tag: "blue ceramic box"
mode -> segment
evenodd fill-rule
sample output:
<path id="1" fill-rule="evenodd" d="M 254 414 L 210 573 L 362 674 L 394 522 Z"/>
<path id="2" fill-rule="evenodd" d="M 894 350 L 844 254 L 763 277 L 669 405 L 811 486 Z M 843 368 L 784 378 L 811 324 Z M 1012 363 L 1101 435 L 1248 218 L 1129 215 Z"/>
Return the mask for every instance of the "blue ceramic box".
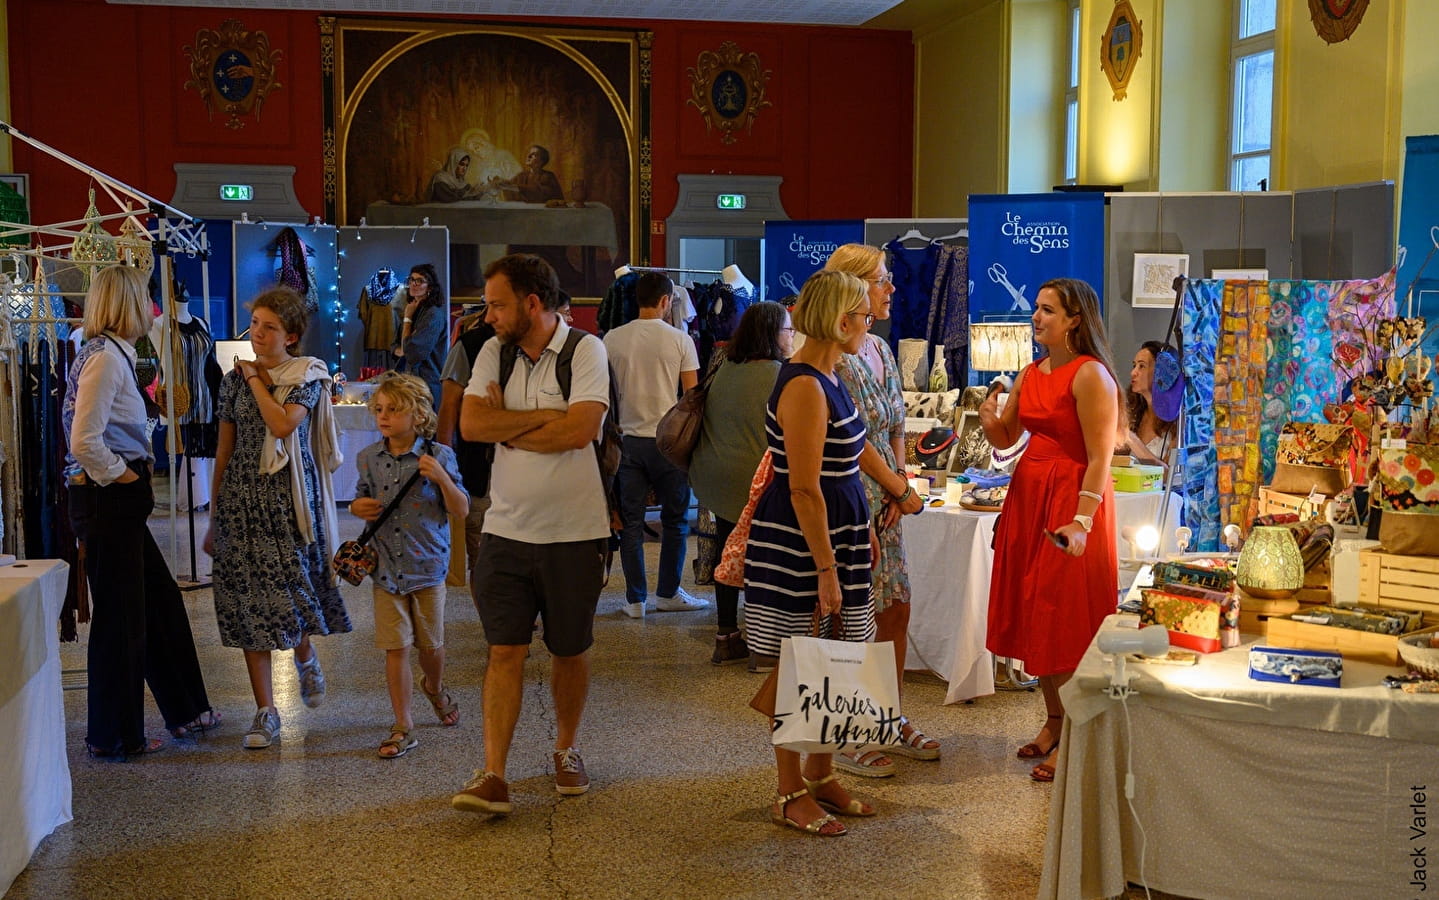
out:
<path id="1" fill-rule="evenodd" d="M 1255 646 L 1249 650 L 1249 677 L 1255 680 L 1339 688 L 1343 670 L 1343 660 L 1340 654 L 1334 652 L 1261 646 Z"/>

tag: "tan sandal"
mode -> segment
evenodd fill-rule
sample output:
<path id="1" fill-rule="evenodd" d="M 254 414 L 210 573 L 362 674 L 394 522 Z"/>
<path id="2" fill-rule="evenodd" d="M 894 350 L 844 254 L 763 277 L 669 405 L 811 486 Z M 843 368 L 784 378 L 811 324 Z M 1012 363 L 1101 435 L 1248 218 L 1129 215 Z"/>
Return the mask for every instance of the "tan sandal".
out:
<path id="1" fill-rule="evenodd" d="M 397 723 L 390 728 L 390 736 L 380 743 L 377 753 L 383 759 L 394 759 L 403 756 L 410 750 L 418 746 L 419 740 L 411 735 L 411 729 L 405 729 Z M 393 751 L 387 754 L 386 749 Z"/>
<path id="2" fill-rule="evenodd" d="M 450 727 L 457 725 L 459 720 L 458 705 L 447 690 L 442 687 L 439 691 L 431 692 L 428 688 L 425 676 L 422 674 L 418 684 L 423 695 L 427 698 L 443 726 Z"/>
<path id="3" fill-rule="evenodd" d="M 849 774 L 872 778 L 892 777 L 897 769 L 894 763 L 883 751 L 873 749 L 857 752 L 836 753 L 833 757 L 833 767 Z"/>
<path id="4" fill-rule="evenodd" d="M 823 778 L 813 781 L 804 778 L 806 788 L 821 808 L 828 812 L 839 815 L 855 817 L 868 817 L 876 815 L 877 811 L 874 807 L 851 797 L 848 803 L 844 806 L 819 796 L 819 790 L 829 783 L 837 783 L 837 776 L 833 772 Z"/>
<path id="5" fill-rule="evenodd" d="M 900 719 L 900 743 L 896 745 L 889 745 L 885 747 L 886 752 L 925 761 L 939 760 L 941 751 L 939 742 L 927 736 L 904 716 Z M 904 728 L 910 729 L 909 736 L 904 736 Z"/>
<path id="6" fill-rule="evenodd" d="M 784 814 L 785 807 L 791 802 L 808 795 L 809 791 L 807 787 L 791 793 L 783 795 L 777 794 L 770 812 L 771 820 L 777 825 L 793 828 L 805 833 L 818 836 L 844 836 L 849 830 L 832 815 L 827 813 L 804 826 Z"/>

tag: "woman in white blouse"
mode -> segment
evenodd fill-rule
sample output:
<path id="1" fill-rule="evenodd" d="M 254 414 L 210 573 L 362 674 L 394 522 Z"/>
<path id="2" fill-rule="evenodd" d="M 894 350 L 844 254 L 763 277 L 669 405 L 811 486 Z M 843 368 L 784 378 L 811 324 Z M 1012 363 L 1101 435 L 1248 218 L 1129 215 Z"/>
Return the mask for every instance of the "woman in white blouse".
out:
<path id="1" fill-rule="evenodd" d="M 68 445 L 66 476 L 72 525 L 82 542 L 93 610 L 88 643 L 88 747 L 93 755 L 124 757 L 161 750 L 165 742 L 145 736 L 143 690 L 147 683 L 168 728 L 177 739 L 217 725 L 221 716 L 210 706 L 181 594 L 146 523 L 154 504 L 151 480 L 153 457 L 147 424 L 147 397 L 142 393 L 135 371 L 136 341 L 149 330 L 153 315 L 145 279 L 136 268 L 115 266 L 97 271 L 85 299 L 84 344 L 70 369 L 63 413 Z"/>

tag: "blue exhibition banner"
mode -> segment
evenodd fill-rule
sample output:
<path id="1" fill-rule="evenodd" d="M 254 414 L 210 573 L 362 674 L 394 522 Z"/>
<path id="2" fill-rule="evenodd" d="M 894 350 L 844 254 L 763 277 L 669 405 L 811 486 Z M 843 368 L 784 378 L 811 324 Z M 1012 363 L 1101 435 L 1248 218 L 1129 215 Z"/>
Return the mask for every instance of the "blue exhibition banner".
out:
<path id="1" fill-rule="evenodd" d="M 1398 314 L 1426 317 L 1430 324 L 1439 322 L 1439 135 L 1407 136 L 1400 216 L 1399 244 L 1403 252 L 1403 260 L 1397 272 L 1396 293 Z M 1423 352 L 1432 355 L 1439 351 L 1439 331 L 1431 331 Z"/>
<path id="2" fill-rule="evenodd" d="M 1039 287 L 1045 281 L 1059 277 L 1079 278 L 1091 284 L 1102 302 L 1104 295 L 1104 196 L 1102 192 L 1053 193 L 1049 194 L 975 195 L 969 196 L 970 280 L 969 310 L 972 321 L 987 316 L 1029 316 Z"/>
<path id="3" fill-rule="evenodd" d="M 806 279 L 812 274 L 822 268 L 833 250 L 843 244 L 863 242 L 864 225 L 862 220 L 786 220 L 765 222 L 764 243 L 764 299 L 783 302 L 785 298 L 798 294 Z"/>

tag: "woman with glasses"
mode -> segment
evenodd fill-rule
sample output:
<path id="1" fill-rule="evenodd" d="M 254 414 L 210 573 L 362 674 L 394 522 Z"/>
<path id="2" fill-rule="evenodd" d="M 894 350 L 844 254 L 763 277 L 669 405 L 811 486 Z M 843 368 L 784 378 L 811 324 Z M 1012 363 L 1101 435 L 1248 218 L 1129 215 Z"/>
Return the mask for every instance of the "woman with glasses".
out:
<path id="1" fill-rule="evenodd" d="M 425 381 L 430 388 L 436 405 L 441 395 L 441 370 L 446 351 L 449 320 L 448 309 L 435 267 L 431 264 L 425 263 L 412 267 L 407 282 L 408 301 L 403 309 L 399 340 L 394 350 L 395 356 L 399 358 L 396 369 L 403 369 Z"/>
<path id="2" fill-rule="evenodd" d="M 859 411 L 867 429 L 869 443 L 883 460 L 888 471 L 904 477 L 904 428 L 905 410 L 897 364 L 886 341 L 867 333 L 855 352 L 844 353 L 835 368 Z M 876 545 L 871 594 L 876 611 L 876 642 L 893 642 L 896 658 L 896 670 L 902 690 L 910 606 L 910 587 L 901 543 L 900 510 L 887 499 L 881 484 L 867 476 L 863 480 L 873 516 L 871 538 Z M 865 282 L 872 318 L 889 320 L 894 289 L 883 251 L 874 246 L 849 243 L 835 249 L 824 268 L 856 275 Z M 835 764 L 840 770 L 866 777 L 886 777 L 894 774 L 895 764 L 884 752 L 874 750 L 838 755 Z M 941 746 L 905 719 L 901 722 L 902 743 L 891 748 L 891 752 L 922 760 L 938 760 Z"/>
<path id="3" fill-rule="evenodd" d="M 692 456 L 689 473 L 691 487 L 700 503 L 712 511 L 715 519 L 715 546 L 722 547 L 734 528 L 747 501 L 749 488 L 766 446 L 765 429 L 765 407 L 781 367 L 793 351 L 793 328 L 789 312 L 780 304 L 766 301 L 753 304 L 745 311 L 710 381 L 699 439 Z M 738 625 L 739 588 L 715 582 L 717 629 L 712 664 L 719 665 L 749 660 L 749 651 Z"/>
<path id="4" fill-rule="evenodd" d="M 793 312 L 793 324 L 808 340 L 781 369 L 766 408 L 766 435 L 775 473 L 755 507 L 744 571 L 750 646 L 759 663 L 775 665 L 783 638 L 810 633 L 816 609 L 821 617 L 824 637 L 865 642 L 874 635 L 874 609 L 869 599 L 870 575 L 869 506 L 859 472 L 873 476 L 904 511 L 918 511 L 921 502 L 904 477 L 889 467 L 865 439 L 865 426 L 835 369 L 842 354 L 857 352 L 873 318 L 865 282 L 845 272 L 819 271 L 806 281 Z M 779 788 L 770 812 L 773 823 L 819 836 L 842 836 L 848 829 L 831 815 L 872 816 L 876 809 L 851 797 L 834 776 L 832 754 L 801 754 L 775 747 Z M 772 718 L 774 693 L 767 681 L 754 702 Z M 829 616 L 840 616 L 840 634 L 828 633 Z"/>

